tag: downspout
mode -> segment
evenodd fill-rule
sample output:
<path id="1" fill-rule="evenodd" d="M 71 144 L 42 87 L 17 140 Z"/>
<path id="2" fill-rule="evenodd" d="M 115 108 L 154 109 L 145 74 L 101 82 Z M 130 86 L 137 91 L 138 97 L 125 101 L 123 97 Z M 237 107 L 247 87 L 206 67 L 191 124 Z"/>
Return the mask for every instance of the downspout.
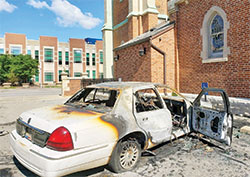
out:
<path id="1" fill-rule="evenodd" d="M 162 50 L 152 43 L 152 35 L 150 38 L 150 46 L 161 54 L 163 55 L 164 63 L 164 85 L 166 85 L 167 84 L 166 79 L 166 67 L 167 69 L 166 63 L 167 65 L 166 58 L 166 53 Z"/>

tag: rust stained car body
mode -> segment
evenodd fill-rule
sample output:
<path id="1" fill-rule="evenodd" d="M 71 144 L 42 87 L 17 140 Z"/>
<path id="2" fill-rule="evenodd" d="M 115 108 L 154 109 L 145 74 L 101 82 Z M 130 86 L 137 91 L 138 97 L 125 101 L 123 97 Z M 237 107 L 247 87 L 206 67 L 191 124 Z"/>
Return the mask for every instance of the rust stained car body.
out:
<path id="1" fill-rule="evenodd" d="M 216 140 L 231 145 L 232 127 L 233 118 L 230 109 L 228 98 L 225 92 L 220 89 L 206 89 L 202 91 L 194 102 L 191 102 L 182 95 L 165 85 L 139 82 L 112 82 L 88 86 L 78 92 L 73 96 L 63 105 L 41 108 L 22 113 L 17 121 L 17 129 L 11 133 L 11 147 L 15 156 L 25 166 L 32 171 L 42 176 L 59 176 L 107 164 L 113 172 L 120 172 L 130 170 L 136 167 L 140 157 L 141 151 L 149 149 L 159 144 L 176 138 L 192 131 L 196 131 L 204 134 Z M 202 98 L 209 92 L 213 92 L 216 94 L 211 94 L 211 100 L 215 97 L 221 96 L 221 102 L 216 102 L 208 103 Z M 59 131 L 64 132 L 59 136 L 55 136 Z M 65 133 L 66 138 L 61 140 Z M 58 144 L 57 139 L 60 139 Z"/>

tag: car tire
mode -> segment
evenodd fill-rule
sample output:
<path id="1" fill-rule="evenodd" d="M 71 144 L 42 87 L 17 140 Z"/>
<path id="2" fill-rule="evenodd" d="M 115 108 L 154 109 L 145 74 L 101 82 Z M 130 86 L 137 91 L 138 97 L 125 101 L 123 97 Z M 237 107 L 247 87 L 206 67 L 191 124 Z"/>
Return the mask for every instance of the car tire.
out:
<path id="1" fill-rule="evenodd" d="M 126 139 L 128 140 L 120 141 L 118 142 L 111 156 L 111 158 L 108 166 L 110 170 L 116 173 L 118 173 L 132 170 L 137 167 L 138 163 L 140 159 L 141 153 L 141 147 L 137 140 L 135 139 Z"/>

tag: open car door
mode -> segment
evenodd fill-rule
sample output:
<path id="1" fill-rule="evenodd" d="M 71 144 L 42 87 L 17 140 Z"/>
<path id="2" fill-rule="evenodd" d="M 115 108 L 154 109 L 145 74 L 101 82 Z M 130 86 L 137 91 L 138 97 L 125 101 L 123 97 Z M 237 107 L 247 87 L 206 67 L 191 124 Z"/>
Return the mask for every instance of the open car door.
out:
<path id="1" fill-rule="evenodd" d="M 230 110 L 230 105 L 228 97 L 225 91 L 221 89 L 211 88 L 204 88 L 195 100 L 193 104 L 192 119 L 192 127 L 195 131 L 205 135 L 213 139 L 226 144 L 230 146 L 232 142 L 233 120 L 233 116 Z"/>

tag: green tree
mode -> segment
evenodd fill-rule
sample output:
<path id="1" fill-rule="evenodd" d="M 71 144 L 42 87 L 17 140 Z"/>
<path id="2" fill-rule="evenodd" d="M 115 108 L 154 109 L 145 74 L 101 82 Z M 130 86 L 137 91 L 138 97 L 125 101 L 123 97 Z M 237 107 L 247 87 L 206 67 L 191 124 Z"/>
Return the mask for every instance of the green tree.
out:
<path id="1" fill-rule="evenodd" d="M 10 73 L 14 73 L 14 75 L 18 78 L 19 82 L 24 83 L 28 83 L 33 76 L 37 74 L 38 74 L 38 61 L 34 59 L 29 55 L 17 55 L 19 56 L 12 57 L 11 65 L 9 74 Z"/>
<path id="2" fill-rule="evenodd" d="M 0 55 L 0 83 L 8 82 L 9 78 L 9 76 L 11 65 L 11 63 L 12 59 L 11 61 L 12 56 L 10 55 Z"/>

